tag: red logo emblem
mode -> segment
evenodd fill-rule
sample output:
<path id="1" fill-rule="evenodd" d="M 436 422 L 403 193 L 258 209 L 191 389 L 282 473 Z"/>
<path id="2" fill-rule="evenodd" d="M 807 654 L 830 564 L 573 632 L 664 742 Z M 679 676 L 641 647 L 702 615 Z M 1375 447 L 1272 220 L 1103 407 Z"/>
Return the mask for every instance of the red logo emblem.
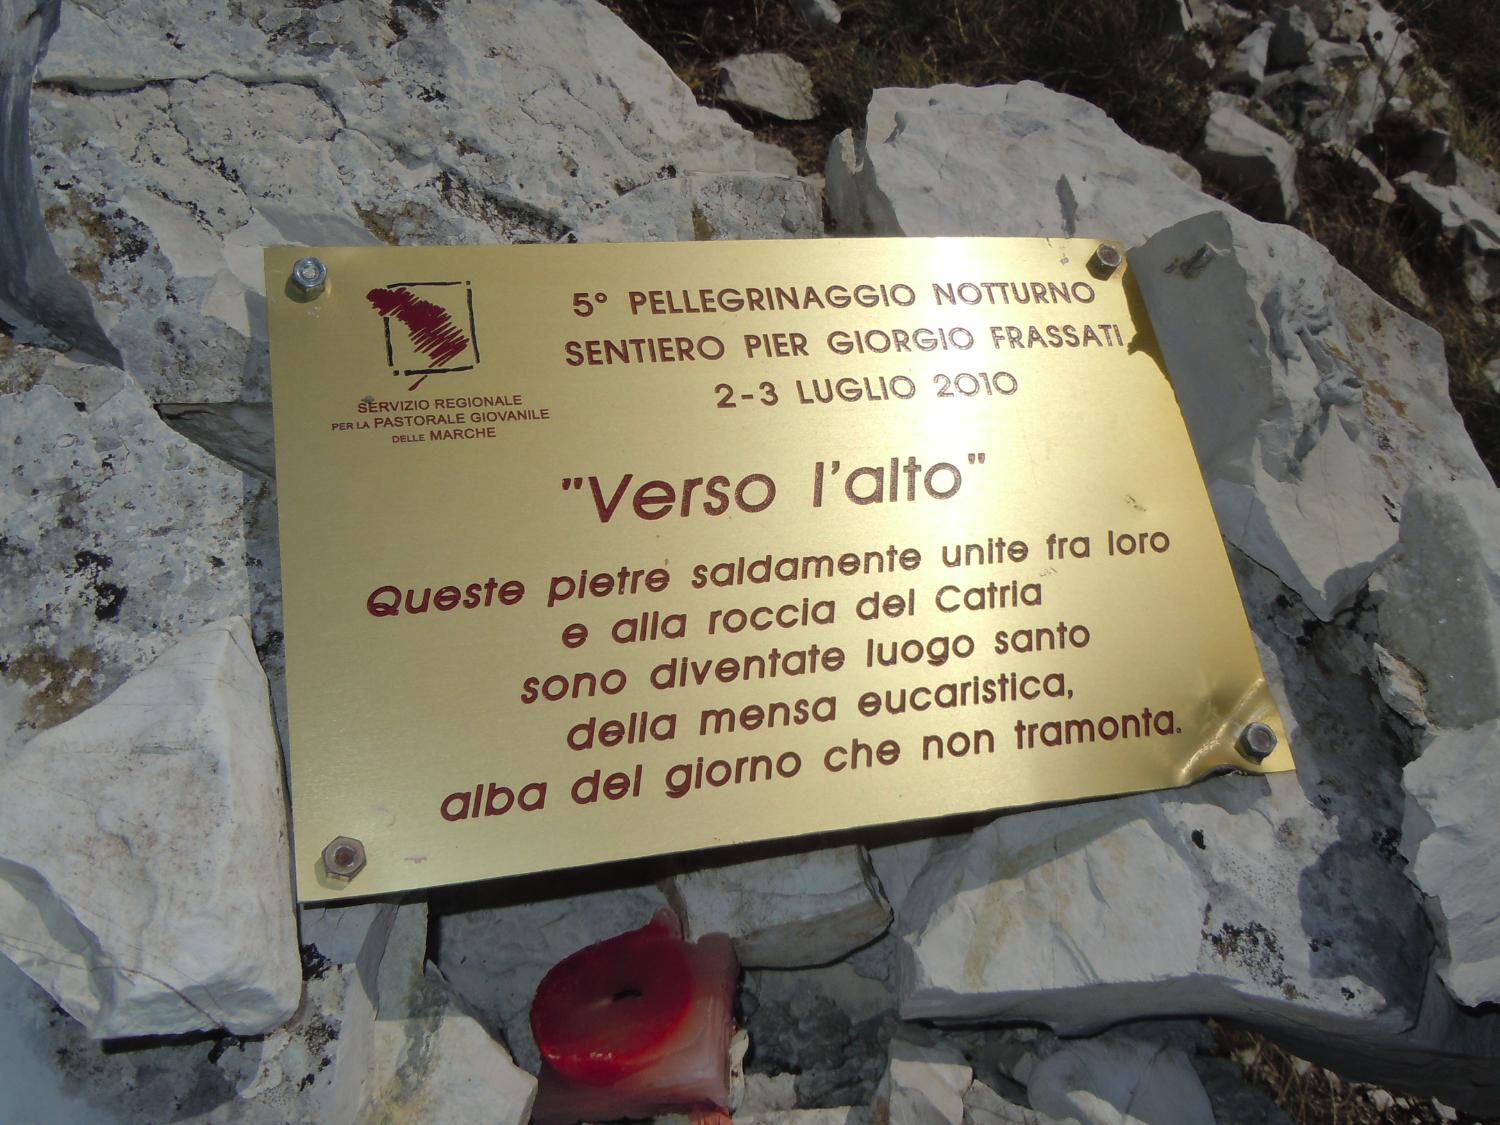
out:
<path id="1" fill-rule="evenodd" d="M 368 290 L 367 299 L 383 320 L 387 360 L 395 377 L 418 377 L 409 390 L 415 390 L 428 376 L 473 370 L 480 360 L 474 316 L 471 284 L 466 282 L 400 282 Z"/>

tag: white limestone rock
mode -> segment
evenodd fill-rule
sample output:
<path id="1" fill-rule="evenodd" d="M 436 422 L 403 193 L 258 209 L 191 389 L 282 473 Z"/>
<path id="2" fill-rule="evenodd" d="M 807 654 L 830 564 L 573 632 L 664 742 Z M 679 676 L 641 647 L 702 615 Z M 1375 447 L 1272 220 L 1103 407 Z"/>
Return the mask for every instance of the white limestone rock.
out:
<path id="1" fill-rule="evenodd" d="M 1223 215 L 1219 235 L 1194 226 L 1167 237 L 1152 260 L 1163 267 L 1209 243 L 1232 249 L 1245 279 L 1212 280 L 1217 265 L 1193 275 L 1161 275 L 1155 263 L 1136 264 L 1143 287 L 1158 281 L 1162 299 L 1147 297 L 1225 537 L 1282 578 L 1325 619 L 1350 600 L 1396 540 L 1400 498 L 1415 479 L 1485 479 L 1487 475 L 1448 399 L 1441 338 L 1386 303 L 1338 266 L 1326 249 L 1289 227 L 1259 223 L 1194 189 L 1174 175 L 1164 154 L 1126 138 L 1101 111 L 1079 100 L 1024 83 L 983 89 L 878 90 L 871 100 L 864 139 L 830 163 L 828 200 L 841 231 L 913 235 L 1098 235 L 1138 245 L 1165 228 L 1210 210 Z M 1236 313 L 1205 319 L 1197 310 L 1230 302 Z M 1223 377 L 1226 362 L 1240 374 Z"/>
<path id="2" fill-rule="evenodd" d="M 836 27 L 841 23 L 842 14 L 840 6 L 833 0 L 789 0 L 791 7 L 813 27 L 822 30 L 828 30 Z"/>
<path id="3" fill-rule="evenodd" d="M 1235 46 L 1220 66 L 1217 77 L 1221 84 L 1253 93 L 1259 88 L 1265 77 L 1268 56 L 1276 24 L 1268 21 L 1261 23 Z"/>
<path id="4" fill-rule="evenodd" d="M 1215 1118 L 1209 1099 L 1187 1055 L 1179 1049 L 1117 1036 L 1068 1043 L 1039 1062 L 1027 1078 L 1027 1097 L 1035 1110 L 1054 1118 L 1077 1120 L 1088 1125 L 1150 1125 L 1169 1121 L 1177 1125 L 1214 1125 Z"/>
<path id="5" fill-rule="evenodd" d="M 1469 158 L 1460 152 L 1455 152 L 1455 182 L 1483 206 L 1495 211 L 1500 211 L 1500 175 L 1484 165 Z"/>
<path id="6" fill-rule="evenodd" d="M 1382 81 L 1390 88 L 1394 88 L 1402 74 L 1413 61 L 1417 51 L 1417 46 L 1404 18 L 1399 17 L 1372 0 L 1369 4 L 1364 27 L 1359 38 L 1382 77 Z"/>
<path id="7" fill-rule="evenodd" d="M 1230 551 L 1267 672 L 1288 721 L 1299 772 L 1262 778 L 1217 777 L 1184 790 L 1008 815 L 974 832 L 966 844 L 937 853 L 910 890 L 895 923 L 900 1014 L 909 1020 L 1040 1022 L 1071 1036 L 1129 1020 L 1189 1014 L 1225 1016 L 1259 1026 L 1304 1056 L 1364 1079 L 1406 1084 L 1482 1114 L 1500 1109 L 1500 1016 L 1464 1012 L 1429 973 L 1435 939 L 1396 857 L 1405 800 L 1395 765 L 1408 754 L 1407 740 L 1378 700 L 1363 653 L 1344 628 L 1318 625 L 1270 573 Z"/>
<path id="8" fill-rule="evenodd" d="M 53 248 L 37 197 L 28 126 L 34 69 L 58 23 L 58 0 L 0 0 L 0 130 L 0 200 L 4 200 L 4 221 L 0 223 L 0 261 L 6 264 L 0 275 L 0 316 L 10 327 L 8 334 L 20 342 L 75 349 L 99 362 L 118 363 L 119 355 L 98 324 L 86 288 L 69 274 Z"/>
<path id="9" fill-rule="evenodd" d="M 359 970 L 369 991 L 354 995 L 356 1003 L 368 997 L 374 1010 L 361 1018 L 370 1036 L 365 1074 L 350 1074 L 351 1088 L 358 1093 L 358 1119 L 406 1119 L 416 1121 L 496 1121 L 503 1125 L 524 1125 L 529 1119 L 537 1081 L 514 1064 L 510 1056 L 453 994 L 439 970 L 426 959 L 428 920 L 426 906 L 413 902 L 390 914 L 383 940 L 377 924 L 360 959 Z M 375 944 L 382 943 L 377 971 L 371 963 Z M 325 1120 L 350 1120 L 334 1112 Z"/>
<path id="10" fill-rule="evenodd" d="M 1191 157 L 1195 166 L 1235 194 L 1249 200 L 1257 211 L 1269 219 L 1281 221 L 1291 218 L 1300 204 L 1295 183 L 1296 152 L 1287 140 L 1230 107 L 1221 107 L 1210 114 L 1202 141 Z"/>
<path id="11" fill-rule="evenodd" d="M 0 504 L 0 580 L 7 604 L 0 623 L 0 746 L 12 746 L 81 712 L 183 637 L 211 621 L 250 610 L 252 578 L 245 533 L 247 487 L 242 476 L 164 426 L 134 380 L 115 369 L 77 365 L 44 350 L 22 348 L 0 358 L 0 476 L 8 483 Z"/>
<path id="12" fill-rule="evenodd" d="M 1439 236 L 1456 240 L 1464 260 L 1464 282 L 1470 301 L 1481 303 L 1500 295 L 1500 214 L 1481 204 L 1461 186 L 1443 187 L 1432 182 L 1420 172 L 1410 172 L 1398 178 L 1397 183 L 1416 213 Z"/>
<path id="13" fill-rule="evenodd" d="M 730 935 L 742 966 L 791 968 L 827 964 L 876 939 L 889 927 L 892 915 L 863 847 L 845 846 L 684 872 L 671 877 L 662 888 L 683 922 L 685 934 L 691 941 L 711 932 Z"/>
<path id="14" fill-rule="evenodd" d="M 964 1125 L 1053 1125 L 1056 1119 L 1006 1099 L 988 1086 L 976 1079 L 963 1094 Z"/>
<path id="15" fill-rule="evenodd" d="M 581 948 L 643 925 L 668 901 L 654 886 L 623 886 L 589 891 L 585 884 L 513 880 L 489 896 L 440 914 L 437 925 L 436 964 L 455 992 L 489 1026 L 499 1029 L 512 1055 L 525 1070 L 535 1074 L 541 1061 L 530 1029 L 530 1008 L 538 983 L 555 964 Z M 540 898 L 544 894 L 567 896 Z"/>
<path id="16" fill-rule="evenodd" d="M 1403 777 L 1407 800 L 1400 850 L 1409 860 L 1407 875 L 1424 892 L 1426 909 L 1442 939 L 1444 954 L 1436 970 L 1453 997 L 1462 1004 L 1476 1006 L 1500 1000 L 1500 876 L 1500 824 L 1494 814 L 1500 803 L 1500 718 L 1492 718 L 1467 729 L 1437 731 L 1428 740 L 1419 758 L 1406 766 Z"/>
<path id="17" fill-rule="evenodd" d="M 889 1048 L 889 1064 L 876 1100 L 883 1101 L 889 1125 L 963 1125 L 965 1118 L 965 1094 L 973 1079 L 973 1071 L 959 1051 L 946 1045 L 922 1043 L 899 1035 L 892 1038 Z"/>
<path id="18" fill-rule="evenodd" d="M 694 237 L 700 240 L 724 240 L 819 237 L 823 233 L 821 192 L 810 180 L 775 174 L 753 173 L 694 175 L 686 177 L 693 204 Z"/>
<path id="19" fill-rule="evenodd" d="M 209 1125 L 286 1125 L 290 1122 L 485 1121 L 522 1125 L 527 1120 L 535 1084 L 459 1006 L 429 964 L 423 969 L 426 915 L 421 905 L 379 904 L 356 957 L 349 965 L 313 965 L 295 1018 L 263 1037 L 104 1045 L 84 1038 L 76 1023 L 52 1009 L 43 994 L 0 957 L 0 1057 L 0 1085 L 7 1093 L 7 1111 L 23 1122 L 84 1121 L 123 1125 L 154 1125 L 166 1119 Z"/>
<path id="20" fill-rule="evenodd" d="M 940 855 L 913 887 L 898 922 L 899 991 L 903 1018 L 1041 1020 L 1064 1034 L 1085 1034 L 1125 1019 L 1193 1013 L 1216 1014 L 1295 1026 L 1313 1023 L 1353 1035 L 1372 1028 L 1395 1034 L 1405 1027 L 1418 996 L 1411 981 L 1422 973 L 1421 923 L 1414 908 L 1389 912 L 1386 934 L 1361 936 L 1338 911 L 1356 909 L 1356 887 L 1325 888 L 1326 905 L 1305 912 L 1297 897 L 1305 866 L 1316 867 L 1320 850 L 1336 845 L 1337 829 L 1311 809 L 1293 777 L 1277 775 L 1246 786 L 1219 779 L 1180 793 L 1132 798 L 1010 816 L 976 831 L 967 847 Z M 1277 839 L 1297 835 L 1300 856 L 1290 862 L 1272 860 Z M 1353 880 L 1400 889 L 1384 864 L 1380 873 L 1349 871 Z M 1358 963 L 1355 946 L 1379 959 L 1378 966 Z M 1419 943 L 1413 949 L 1380 944 L 1391 939 Z"/>
<path id="21" fill-rule="evenodd" d="M 1160 233 L 1131 256 L 1225 535 L 1282 578 L 1324 619 L 1350 600 L 1396 542 L 1401 498 L 1416 479 L 1482 478 L 1468 438 L 1454 423 L 1443 383 L 1431 377 L 1432 365 L 1442 365 L 1440 341 L 1433 332 L 1383 302 L 1301 235 L 1256 240 L 1230 216 L 1204 216 Z M 1212 319 L 1194 314 L 1206 301 L 1223 312 Z M 1233 255 L 1202 251 L 1204 246 L 1235 250 Z"/>
<path id="22" fill-rule="evenodd" d="M 774 175 L 795 176 L 798 170 L 797 159 L 793 153 L 781 146 L 758 140 L 754 142 L 753 151 L 756 171 Z"/>
<path id="23" fill-rule="evenodd" d="M 1381 638 L 1386 647 L 1419 672 L 1425 686 L 1425 714 L 1433 724 L 1461 730 L 1500 715 L 1500 492 L 1485 481 L 1463 481 L 1449 485 L 1425 484 L 1413 488 L 1404 499 L 1400 553 L 1383 572 L 1387 588 L 1378 610 Z"/>
<path id="24" fill-rule="evenodd" d="M 1349 150 L 1370 135 L 1378 118 L 1388 105 L 1387 93 L 1382 85 L 1379 71 L 1372 65 L 1364 49 L 1356 44 L 1332 42 L 1324 38 L 1310 48 L 1310 65 L 1316 73 L 1319 96 L 1309 102 L 1298 116 L 1301 130 L 1312 143 L 1332 143 Z"/>
<path id="25" fill-rule="evenodd" d="M 819 108 L 813 93 L 811 77 L 806 67 L 781 52 L 756 52 L 735 56 L 720 62 L 719 91 L 721 100 L 760 113 L 788 121 L 810 120 L 818 115 Z"/>
<path id="26" fill-rule="evenodd" d="M 702 108 L 662 61 L 601 5 L 585 0 L 436 6 L 287 8 L 270 0 L 231 4 L 202 0 L 166 9 L 147 0 L 122 0 L 104 18 L 82 3 L 68 3 L 41 72 L 32 113 L 42 203 L 63 261 L 88 280 L 103 326 L 153 399 L 180 402 L 264 401 L 267 396 L 259 248 L 282 242 L 452 242 L 691 239 L 701 186 L 688 177 L 755 172 L 753 138 L 721 111 Z M 786 207 L 805 208 L 803 185 L 785 178 L 771 185 L 748 181 L 760 200 L 781 189 L 788 197 L 760 223 L 767 234 L 785 233 Z"/>
<path id="27" fill-rule="evenodd" d="M 293 911 L 281 766 L 264 678 L 242 618 L 211 625 L 179 643 L 101 703 L 4 756 L 5 788 L 0 794 L 0 949 L 47 990 L 96 1037 L 130 1037 L 222 1028 L 243 1035 L 262 1034 L 286 1020 L 297 1007 L 301 981 Z"/>

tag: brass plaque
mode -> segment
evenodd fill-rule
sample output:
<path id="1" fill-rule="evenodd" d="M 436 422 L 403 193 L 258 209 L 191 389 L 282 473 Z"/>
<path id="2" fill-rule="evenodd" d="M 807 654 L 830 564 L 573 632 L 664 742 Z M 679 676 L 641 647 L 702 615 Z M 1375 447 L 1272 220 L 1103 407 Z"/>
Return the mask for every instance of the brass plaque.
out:
<path id="1" fill-rule="evenodd" d="M 1101 265 L 1092 239 L 873 239 L 640 245 L 275 249 L 266 251 L 280 510 L 297 881 L 304 901 L 371 894 L 848 827 L 1182 785 L 1220 768 L 1284 771 L 1294 764 L 1258 661 L 1196 462 L 1129 265 Z M 340 836 L 361 842 L 366 863 L 351 879 L 329 873 L 324 847 Z M 1243 730 L 1265 722 L 1280 741 L 1262 762 L 1240 752 Z M 326 264 L 326 282 L 310 293 L 288 280 L 304 254 Z"/>

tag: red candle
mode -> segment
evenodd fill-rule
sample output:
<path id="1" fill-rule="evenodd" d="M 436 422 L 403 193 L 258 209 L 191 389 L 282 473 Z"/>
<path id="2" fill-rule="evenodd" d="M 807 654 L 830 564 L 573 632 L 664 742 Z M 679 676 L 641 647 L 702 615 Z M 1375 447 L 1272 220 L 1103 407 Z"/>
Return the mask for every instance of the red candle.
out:
<path id="1" fill-rule="evenodd" d="M 659 1113 L 727 1111 L 733 1000 L 739 969 L 729 938 L 721 934 L 708 935 L 693 944 L 683 941 L 678 916 L 664 907 L 643 927 L 581 949 L 553 967 L 539 984 L 531 1010 L 532 1030 L 543 1060 L 533 1120 L 538 1125 L 572 1125 L 576 1122 L 653 1116 Z"/>

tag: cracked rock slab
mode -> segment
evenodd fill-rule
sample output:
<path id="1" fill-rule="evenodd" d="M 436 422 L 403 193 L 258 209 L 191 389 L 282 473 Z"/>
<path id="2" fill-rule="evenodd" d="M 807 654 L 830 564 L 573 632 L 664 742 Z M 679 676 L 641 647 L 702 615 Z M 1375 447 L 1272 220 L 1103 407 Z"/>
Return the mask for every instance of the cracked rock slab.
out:
<path id="1" fill-rule="evenodd" d="M 1406 495 L 1399 553 L 1381 573 L 1387 587 L 1378 611 L 1380 630 L 1385 647 L 1417 671 L 1424 686 L 1423 707 L 1428 722 L 1458 731 L 1500 715 L 1500 492 L 1484 481 L 1416 486 Z"/>
<path id="2" fill-rule="evenodd" d="M 818 115 L 819 107 L 813 94 L 811 76 L 805 67 L 788 56 L 777 52 L 760 52 L 735 56 L 721 62 L 719 76 L 720 98 L 728 103 L 787 121 L 810 120 Z"/>
<path id="3" fill-rule="evenodd" d="M 870 102 L 863 139 L 836 146 L 828 167 L 828 203 L 841 232 L 917 236 L 1099 236 L 1137 246 L 1166 228 L 1211 211 L 1221 216 L 1244 277 L 1231 314 L 1206 319 L 1197 313 L 1206 303 L 1181 274 L 1166 275 L 1160 285 L 1180 290 L 1163 303 L 1147 299 L 1224 536 L 1282 579 L 1325 619 L 1350 601 L 1397 538 L 1401 496 L 1414 481 L 1488 478 L 1448 395 L 1442 342 L 1435 332 L 1386 303 L 1338 265 L 1327 250 L 1291 227 L 1259 222 L 1183 182 L 1168 155 L 1127 138 L 1097 107 L 1032 83 L 982 88 L 878 89 Z M 1170 350 L 1179 338 L 1213 357 L 1207 364 L 1181 364 Z M 1158 267 L 1200 250 L 1182 231 Z M 1361 527 L 1357 538 L 1329 534 L 1329 512 L 1341 513 L 1340 525 Z M 1226 355 L 1246 374 L 1243 385 L 1218 378 Z M 1136 265 L 1144 286 L 1148 266 Z"/>
<path id="4" fill-rule="evenodd" d="M 1500 804 L 1500 717 L 1467 729 L 1438 731 L 1427 740 L 1420 757 L 1405 768 L 1403 779 L 1408 800 L 1400 848 L 1409 861 L 1408 876 L 1423 891 L 1425 905 L 1443 944 L 1444 954 L 1436 969 L 1455 1000 L 1472 1007 L 1500 1001 L 1500 901 L 1495 892 L 1500 883 L 1500 826 L 1494 812 Z"/>
<path id="5" fill-rule="evenodd" d="M 246 1036 L 268 1031 L 292 1016 L 302 986 L 290 884 L 288 844 L 280 760 L 265 681 L 242 618 L 210 625 L 179 643 L 101 703 L 6 755 L 0 813 L 0 949 L 47 990 L 97 1038 L 157 1035 L 222 1028 Z"/>
<path id="6" fill-rule="evenodd" d="M 790 968 L 827 964 L 879 938 L 890 925 L 891 911 L 863 847 L 847 846 L 680 873 L 667 880 L 663 890 L 683 921 L 686 936 L 691 940 L 714 932 L 731 936 L 742 966 Z"/>
<path id="7" fill-rule="evenodd" d="M 268 398 L 260 250 L 280 243 L 470 243 L 693 239 L 696 213 L 733 215 L 719 223 L 726 237 L 820 233 L 816 194 L 795 177 L 757 176 L 754 139 L 723 112 L 699 107 L 687 87 L 609 11 L 590 1 L 289 8 L 269 0 L 199 0 L 168 8 L 143 0 L 102 4 L 67 3 L 35 91 L 31 128 L 41 206 L 64 263 L 86 281 L 103 327 L 154 401 L 255 402 Z M 743 188 L 754 197 L 747 205 L 719 202 Z"/>
<path id="8" fill-rule="evenodd" d="M 1202 142 L 1191 158 L 1196 167 L 1234 193 L 1252 201 L 1258 213 L 1273 221 L 1286 221 L 1296 212 L 1299 202 L 1295 181 L 1296 152 L 1287 140 L 1231 107 L 1221 106 L 1210 115 Z"/>
<path id="9" fill-rule="evenodd" d="M 7 608 L 0 621 L 0 746 L 16 744 L 83 711 L 180 639 L 211 621 L 250 612 L 258 555 L 247 546 L 246 525 L 257 489 L 247 487 L 244 477 L 164 425 L 133 378 L 115 369 L 78 365 L 39 349 L 20 349 L 0 362 L 0 475 L 9 483 L 0 504 L 0 582 Z"/>
<path id="10" fill-rule="evenodd" d="M 71 276 L 53 248 L 38 200 L 29 137 L 33 72 L 59 22 L 59 0 L 0 0 L 0 149 L 0 259 L 6 266 L 0 273 L 0 318 L 12 326 L 11 333 L 19 342 L 78 349 L 82 357 L 117 364 L 120 356 L 97 322 L 85 287 Z"/>

